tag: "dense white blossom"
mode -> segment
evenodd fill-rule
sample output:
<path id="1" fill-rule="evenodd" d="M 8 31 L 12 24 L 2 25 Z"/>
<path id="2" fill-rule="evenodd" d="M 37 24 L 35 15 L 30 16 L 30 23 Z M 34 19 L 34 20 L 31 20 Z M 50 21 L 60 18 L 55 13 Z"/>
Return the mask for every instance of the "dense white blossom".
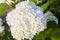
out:
<path id="1" fill-rule="evenodd" d="M 0 32 L 1 34 L 4 30 L 4 26 L 2 26 L 2 19 L 0 17 Z"/>
<path id="2" fill-rule="evenodd" d="M 35 36 L 33 35 L 37 35 L 35 34 L 38 33 L 42 31 L 45 31 L 43 30 L 47 28 L 46 24 L 47 25 L 46 23 L 47 19 L 45 15 L 43 14 L 43 10 L 39 7 L 34 4 L 33 2 L 23 1 L 22 2 L 17 4 L 16 7 L 16 9 L 14 9 L 10 12 L 8 13 L 6 19 L 7 23 L 10 27 L 13 38 L 17 38 L 15 39 L 20 40 L 26 38 L 30 40 L 33 40 L 31 39 Z"/>
<path id="3" fill-rule="evenodd" d="M 52 21 L 55 21 L 58 25 L 58 19 L 50 12 L 45 13 L 46 16 L 48 21 L 54 20 Z"/>

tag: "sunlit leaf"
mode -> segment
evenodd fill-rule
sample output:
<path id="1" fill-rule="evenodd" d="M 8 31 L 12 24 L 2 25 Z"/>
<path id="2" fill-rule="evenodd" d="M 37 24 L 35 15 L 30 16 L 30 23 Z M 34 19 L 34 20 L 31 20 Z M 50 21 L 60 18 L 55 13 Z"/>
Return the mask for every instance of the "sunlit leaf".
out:
<path id="1" fill-rule="evenodd" d="M 0 16 L 3 16 L 7 10 L 8 9 L 8 5 L 5 3 L 1 3 L 0 6 Z"/>
<path id="2" fill-rule="evenodd" d="M 49 5 L 49 2 L 47 2 L 41 6 L 43 9 L 45 11 Z"/>
<path id="3" fill-rule="evenodd" d="M 36 0 L 30 0 L 28 1 L 36 3 Z"/>

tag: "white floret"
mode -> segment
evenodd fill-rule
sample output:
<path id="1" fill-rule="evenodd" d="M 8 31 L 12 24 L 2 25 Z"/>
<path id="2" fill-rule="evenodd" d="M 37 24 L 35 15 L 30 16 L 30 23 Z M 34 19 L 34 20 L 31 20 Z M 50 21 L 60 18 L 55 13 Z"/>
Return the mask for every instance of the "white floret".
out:
<path id="1" fill-rule="evenodd" d="M 19 3 L 16 5 L 16 9 L 15 9 L 8 13 L 6 18 L 8 26 L 9 25 L 10 26 L 12 27 L 10 27 L 13 38 L 17 38 L 15 39 L 20 40 L 26 38 L 30 40 L 33 40 L 31 39 L 35 36 L 33 35 L 36 35 L 36 33 L 38 33 L 42 31 L 45 31 L 43 30 L 47 28 L 46 23 L 47 19 L 45 15 L 44 16 L 43 11 L 40 7 L 36 6 L 33 2 L 22 1 L 24 2 Z"/>
<path id="2" fill-rule="evenodd" d="M 0 17 L 0 32 L 1 34 L 4 30 L 4 26 L 2 26 L 2 19 Z"/>

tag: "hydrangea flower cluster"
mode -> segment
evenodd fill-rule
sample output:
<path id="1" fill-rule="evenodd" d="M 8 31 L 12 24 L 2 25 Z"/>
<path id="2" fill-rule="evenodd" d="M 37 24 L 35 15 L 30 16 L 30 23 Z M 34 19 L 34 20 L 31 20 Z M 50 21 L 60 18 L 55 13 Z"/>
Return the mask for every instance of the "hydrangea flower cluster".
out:
<path id="1" fill-rule="evenodd" d="M 46 24 L 47 25 L 46 23 L 47 19 L 45 15 L 44 13 L 43 15 L 43 10 L 39 7 L 34 4 L 33 2 L 23 1 L 22 2 L 17 4 L 15 9 L 14 9 L 10 12 L 8 13 L 6 18 L 7 22 L 7 23 L 10 27 L 13 38 L 17 38 L 15 39 L 20 40 L 26 38 L 30 40 L 33 40 L 31 39 L 35 36 L 33 35 L 37 35 L 35 34 L 38 33 L 42 31 L 45 31 L 43 30 L 47 28 Z"/>
<path id="2" fill-rule="evenodd" d="M 2 19 L 0 17 L 0 32 L 1 34 L 4 30 L 4 26 L 2 26 Z"/>

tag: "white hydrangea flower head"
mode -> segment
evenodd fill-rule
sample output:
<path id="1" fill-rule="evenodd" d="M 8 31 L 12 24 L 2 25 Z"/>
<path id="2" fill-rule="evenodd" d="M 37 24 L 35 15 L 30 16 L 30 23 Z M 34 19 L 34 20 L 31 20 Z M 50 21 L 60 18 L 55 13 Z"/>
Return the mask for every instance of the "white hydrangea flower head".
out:
<path id="1" fill-rule="evenodd" d="M 52 20 L 56 22 L 57 25 L 58 23 L 58 19 L 50 12 L 45 13 L 46 16 L 48 21 L 51 21 Z"/>
<path id="2" fill-rule="evenodd" d="M 0 32 L 1 34 L 4 30 L 4 26 L 2 26 L 2 19 L 0 17 Z"/>
<path id="3" fill-rule="evenodd" d="M 16 9 L 13 10 L 7 14 L 6 20 L 8 25 L 10 26 L 12 27 L 10 27 L 13 38 L 17 38 L 15 39 L 20 40 L 26 38 L 30 40 L 33 40 L 31 39 L 35 36 L 33 35 L 37 35 L 35 34 L 40 32 L 43 31 L 45 31 L 43 30 L 47 28 L 46 24 L 47 25 L 46 23 L 47 19 L 45 15 L 43 14 L 43 10 L 39 7 L 34 4 L 33 2 L 23 1 L 21 2 L 16 5 Z"/>

